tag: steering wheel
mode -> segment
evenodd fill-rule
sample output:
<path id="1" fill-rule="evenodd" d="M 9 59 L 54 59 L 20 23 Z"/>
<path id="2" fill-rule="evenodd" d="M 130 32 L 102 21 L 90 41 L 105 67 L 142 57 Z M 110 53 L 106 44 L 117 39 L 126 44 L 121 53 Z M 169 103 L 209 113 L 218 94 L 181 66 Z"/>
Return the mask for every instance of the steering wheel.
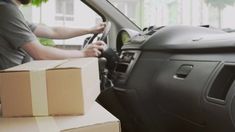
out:
<path id="1" fill-rule="evenodd" d="M 106 66 L 107 68 L 110 72 L 114 71 L 116 63 L 119 61 L 119 58 L 115 51 L 112 48 L 108 47 L 102 52 L 102 53 L 100 57 L 102 57 L 106 58 L 107 62 Z M 111 26 L 111 22 L 107 21 L 106 24 L 106 26 L 103 32 L 101 37 L 97 40 L 104 41 L 106 39 L 110 31 L 112 24 Z M 94 40 L 98 35 L 99 34 L 95 34 L 82 46 L 85 47 L 93 42 Z"/>
<path id="2" fill-rule="evenodd" d="M 104 41 L 106 39 L 110 31 L 111 27 L 111 22 L 107 21 L 106 24 L 106 26 L 102 34 L 102 36 L 97 40 Z M 92 43 L 94 40 L 98 35 L 99 34 L 94 34 L 93 36 L 88 39 L 90 40 L 86 40 L 88 41 L 83 45 L 83 48 Z"/>

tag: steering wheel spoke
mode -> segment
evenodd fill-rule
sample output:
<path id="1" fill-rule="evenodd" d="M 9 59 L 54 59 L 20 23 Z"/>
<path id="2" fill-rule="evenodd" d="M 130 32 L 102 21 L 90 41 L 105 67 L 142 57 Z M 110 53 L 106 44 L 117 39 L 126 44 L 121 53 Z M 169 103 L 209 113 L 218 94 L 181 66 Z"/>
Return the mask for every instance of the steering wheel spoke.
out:
<path id="1" fill-rule="evenodd" d="M 104 41 L 107 37 L 110 31 L 111 27 L 111 22 L 107 21 L 106 24 L 106 26 L 103 32 L 102 33 L 101 37 L 97 40 L 101 41 Z M 93 34 L 93 35 L 83 46 L 83 48 L 92 43 L 95 39 L 96 38 L 98 37 L 98 34 Z"/>

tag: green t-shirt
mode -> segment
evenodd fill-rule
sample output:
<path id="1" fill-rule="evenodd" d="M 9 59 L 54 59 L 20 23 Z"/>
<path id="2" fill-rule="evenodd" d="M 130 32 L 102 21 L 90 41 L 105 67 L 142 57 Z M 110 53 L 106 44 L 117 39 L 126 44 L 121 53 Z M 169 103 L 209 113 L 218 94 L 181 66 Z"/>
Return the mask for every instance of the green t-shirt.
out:
<path id="1" fill-rule="evenodd" d="M 0 0 L 0 69 L 4 69 L 21 64 L 30 60 L 30 57 L 21 47 L 28 42 L 34 41 L 38 40 L 37 39 L 33 33 L 33 32 L 36 27 L 34 24 L 31 24 L 27 22 L 19 9 L 15 4 L 10 1 L 8 2 L 3 1 L 5 0 Z"/>

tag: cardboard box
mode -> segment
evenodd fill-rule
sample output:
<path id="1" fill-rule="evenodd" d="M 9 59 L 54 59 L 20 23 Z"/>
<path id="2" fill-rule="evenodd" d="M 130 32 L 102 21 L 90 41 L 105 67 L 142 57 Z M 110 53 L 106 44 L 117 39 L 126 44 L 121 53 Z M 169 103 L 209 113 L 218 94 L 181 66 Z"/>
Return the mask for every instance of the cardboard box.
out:
<path id="1" fill-rule="evenodd" d="M 1 95 L 2 106 L 3 116 L 6 117 L 31 116 L 64 115 L 80 115 L 85 113 L 94 102 L 100 92 L 99 81 L 99 77 L 98 62 L 97 58 L 85 58 L 81 59 L 67 60 L 58 61 L 54 60 L 50 61 L 35 61 L 31 62 L 15 67 L 5 70 L 0 73 Z"/>
<path id="2" fill-rule="evenodd" d="M 120 132 L 120 124 L 119 120 L 112 115 L 101 106 L 99 104 L 95 103 L 91 108 L 86 115 L 78 116 L 56 117 L 38 117 L 16 118 L 0 118 L 0 132 L 63 132 L 115 132 Z"/>

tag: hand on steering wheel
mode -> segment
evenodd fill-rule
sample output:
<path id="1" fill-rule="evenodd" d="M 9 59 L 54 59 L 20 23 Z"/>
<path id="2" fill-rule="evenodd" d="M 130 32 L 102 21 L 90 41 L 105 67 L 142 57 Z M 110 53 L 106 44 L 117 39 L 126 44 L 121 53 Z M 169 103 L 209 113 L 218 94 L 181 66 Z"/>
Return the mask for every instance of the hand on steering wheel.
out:
<path id="1" fill-rule="evenodd" d="M 106 24 L 106 25 L 102 34 L 102 36 L 97 40 L 104 41 L 108 35 L 109 32 L 111 28 L 111 22 L 107 21 Z M 85 47 L 93 42 L 93 41 L 98 35 L 99 34 L 95 34 L 82 46 Z"/>
<path id="2" fill-rule="evenodd" d="M 102 57 L 106 58 L 107 62 L 107 69 L 109 69 L 109 71 L 113 71 L 115 67 L 117 61 L 119 61 L 119 58 L 115 51 L 107 46 L 106 47 L 102 52 L 101 50 L 101 55 L 98 57 Z M 104 41 L 107 37 L 111 28 L 111 22 L 107 21 L 106 24 L 106 26 L 102 34 L 102 36 L 98 39 L 98 43 L 100 41 Z M 99 34 L 94 34 L 84 45 L 83 47 L 86 47 L 93 42 L 93 41 L 98 35 Z"/>
<path id="3" fill-rule="evenodd" d="M 101 56 L 102 52 L 106 49 L 106 44 L 102 41 L 97 41 L 93 43 L 86 46 L 87 47 L 83 49 L 82 52 L 84 57 L 97 57 Z"/>

